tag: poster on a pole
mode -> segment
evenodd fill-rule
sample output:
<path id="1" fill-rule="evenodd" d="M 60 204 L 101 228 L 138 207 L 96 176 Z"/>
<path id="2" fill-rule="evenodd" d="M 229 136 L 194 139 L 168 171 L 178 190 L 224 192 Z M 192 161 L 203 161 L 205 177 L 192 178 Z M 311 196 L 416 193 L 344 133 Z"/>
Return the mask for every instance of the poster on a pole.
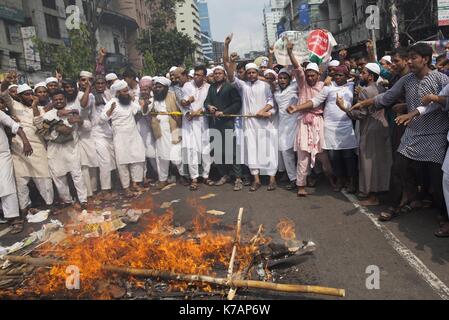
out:
<path id="1" fill-rule="evenodd" d="M 300 64 L 307 60 L 319 64 L 327 62 L 330 60 L 332 51 L 335 46 L 337 46 L 337 43 L 331 33 L 324 30 L 313 30 L 311 31 L 287 31 L 280 35 L 280 37 L 274 46 L 275 57 L 278 63 L 285 66 L 292 65 L 287 51 L 287 41 L 284 40 L 285 36 L 294 44 L 293 53 Z"/>
<path id="2" fill-rule="evenodd" d="M 438 0 L 438 26 L 449 26 L 449 0 Z"/>

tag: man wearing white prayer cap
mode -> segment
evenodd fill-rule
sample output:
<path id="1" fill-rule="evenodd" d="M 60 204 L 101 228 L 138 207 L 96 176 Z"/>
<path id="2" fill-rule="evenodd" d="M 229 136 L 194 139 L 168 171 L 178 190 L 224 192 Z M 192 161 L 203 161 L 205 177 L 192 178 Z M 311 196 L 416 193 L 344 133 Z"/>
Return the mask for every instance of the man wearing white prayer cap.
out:
<path id="1" fill-rule="evenodd" d="M 81 71 L 79 76 L 81 77 L 79 78 L 83 77 L 90 78 L 88 79 L 93 79 L 93 74 L 91 72 L 87 71 Z"/>
<path id="2" fill-rule="evenodd" d="M 264 71 L 263 75 L 267 81 L 268 80 L 271 83 L 275 83 L 277 79 L 278 75 L 275 71 L 271 69 L 268 69 Z"/>
<path id="3" fill-rule="evenodd" d="M 242 108 L 242 114 L 247 115 L 257 115 L 257 118 L 244 118 L 243 123 L 244 139 L 240 139 L 244 150 L 243 154 L 245 161 L 249 168 L 254 179 L 253 184 L 250 189 L 251 193 L 257 191 L 261 186 L 260 174 L 270 176 L 270 181 L 268 190 L 272 191 L 276 189 L 276 181 L 275 177 L 278 169 L 278 138 L 275 126 L 272 120 L 272 116 L 277 112 L 274 106 L 273 95 L 269 84 L 259 80 L 259 69 L 255 63 L 246 64 L 246 81 L 236 78 L 233 71 L 225 65 L 229 81 L 234 84 L 241 94 L 243 103 Z M 262 152 L 265 156 L 263 157 L 259 156 Z M 229 40 L 227 40 L 227 46 L 229 46 Z"/>
<path id="4" fill-rule="evenodd" d="M 10 111 L 12 116 L 16 117 L 23 128 L 34 151 L 30 157 L 24 157 L 22 149 L 22 141 L 17 137 L 13 137 L 11 147 L 12 152 L 19 204 L 20 209 L 23 216 L 39 211 L 31 208 L 31 202 L 28 185 L 31 180 L 33 181 L 48 208 L 53 204 L 53 197 L 54 197 L 52 180 L 50 177 L 46 143 L 42 137 L 38 132 L 43 121 L 42 117 L 45 113 L 44 107 L 40 104 L 40 100 L 35 97 L 31 88 L 28 84 L 23 84 L 18 87 L 18 94 L 20 102 L 14 101 Z M 46 94 L 45 82 L 37 85 L 37 90 L 44 89 Z"/>
<path id="5" fill-rule="evenodd" d="M 183 118 L 182 129 L 183 160 L 187 162 L 189 168 L 189 172 L 191 180 L 190 190 L 194 191 L 198 190 L 198 180 L 200 177 L 199 165 L 203 168 L 202 177 L 205 184 L 210 185 L 214 183 L 209 179 L 209 175 L 212 163 L 208 131 L 209 126 L 204 117 L 199 116 L 204 110 L 204 105 L 210 88 L 210 84 L 206 82 L 207 70 L 205 66 L 196 66 L 195 71 L 194 80 L 185 84 L 183 88 L 183 99 L 181 103 L 182 109 L 185 113 Z"/>
<path id="6" fill-rule="evenodd" d="M 17 84 L 13 84 L 8 87 L 8 92 L 12 99 L 17 100 L 18 98 L 18 96 L 17 91 L 19 86 Z"/>
<path id="7" fill-rule="evenodd" d="M 367 107 L 359 110 L 344 110 L 352 120 L 358 120 L 359 124 L 360 143 L 359 144 L 359 191 L 368 196 L 368 199 L 359 204 L 366 206 L 378 205 L 379 201 L 377 194 L 381 192 L 387 192 L 390 187 L 390 173 L 393 162 L 391 150 L 391 146 L 390 131 L 384 110 L 377 110 L 374 108 Z M 367 63 L 360 73 L 360 83 L 363 87 L 358 96 L 358 101 L 363 101 L 372 99 L 385 91 L 382 87 L 377 85 L 381 72 L 381 67 L 376 63 Z"/>
<path id="8" fill-rule="evenodd" d="M 46 107 L 50 102 L 47 86 L 45 82 L 39 82 L 41 83 L 37 83 L 34 87 L 34 92 L 36 96 L 39 100 L 39 106 Z"/>
<path id="9" fill-rule="evenodd" d="M 389 55 L 383 56 L 379 63 L 385 69 L 391 72 L 392 70 L 392 57 Z"/>
<path id="10" fill-rule="evenodd" d="M 207 74 L 206 79 L 207 77 L 207 83 L 211 85 L 212 84 L 213 84 L 215 80 L 214 79 L 214 74 L 213 69 L 208 68 L 207 70 Z"/>
<path id="11" fill-rule="evenodd" d="M 128 84 L 125 80 L 119 80 L 113 84 L 111 88 L 117 95 L 107 103 L 101 118 L 105 122 L 111 121 L 116 161 L 121 184 L 124 190 L 126 197 L 133 197 L 133 192 L 139 189 L 138 184 L 142 183 L 144 178 L 145 164 L 145 146 L 137 127 L 136 118 L 137 115 L 147 114 L 148 110 L 148 106 L 141 107 L 131 96 Z"/>
<path id="12" fill-rule="evenodd" d="M 107 83 L 107 88 L 110 89 L 113 83 L 117 80 L 118 80 L 118 76 L 114 73 L 110 73 L 105 76 L 105 79 Z"/>
<path id="13" fill-rule="evenodd" d="M 45 80 L 47 87 L 49 95 L 50 96 L 51 96 L 53 92 L 60 88 L 60 84 L 57 78 L 54 77 L 50 77 Z"/>
<path id="14" fill-rule="evenodd" d="M 312 71 L 316 71 L 314 72 L 320 73 L 320 71 L 319 66 L 315 63 L 309 63 L 306 67 L 306 71 L 310 70 Z"/>
<path id="15" fill-rule="evenodd" d="M 182 145 L 181 141 L 182 135 L 181 129 L 182 121 L 181 117 L 162 115 L 158 115 L 151 118 L 151 126 L 155 140 L 157 168 L 159 178 L 158 189 L 162 189 L 168 185 L 169 172 L 170 162 L 176 166 L 181 176 L 184 176 L 182 161 Z M 150 107 L 150 112 L 163 113 L 168 113 L 175 112 L 180 113 L 181 111 L 174 92 L 168 90 L 172 82 L 168 78 L 158 76 L 153 78 L 153 85 L 154 102 Z"/>
<path id="16" fill-rule="evenodd" d="M 188 76 L 189 76 L 189 80 L 193 80 L 194 76 L 194 70 L 192 70 L 194 69 L 190 70 Z"/>

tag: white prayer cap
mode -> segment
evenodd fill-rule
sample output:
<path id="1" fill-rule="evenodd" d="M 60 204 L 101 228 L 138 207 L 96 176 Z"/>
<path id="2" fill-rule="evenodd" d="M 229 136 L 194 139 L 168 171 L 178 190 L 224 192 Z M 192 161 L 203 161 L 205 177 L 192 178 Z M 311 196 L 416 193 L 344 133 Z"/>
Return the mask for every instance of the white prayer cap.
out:
<path id="1" fill-rule="evenodd" d="M 119 91 L 123 90 L 127 88 L 128 88 L 128 86 L 127 82 L 123 80 L 118 80 L 120 81 L 116 81 L 111 87 L 111 90 L 116 93 Z"/>
<path id="2" fill-rule="evenodd" d="M 209 76 L 213 74 L 213 70 L 211 69 L 207 69 L 207 76 Z"/>
<path id="3" fill-rule="evenodd" d="M 365 66 L 367 69 L 374 73 L 378 75 L 380 75 L 381 71 L 380 66 L 376 63 L 367 63 Z"/>
<path id="4" fill-rule="evenodd" d="M 390 64 L 392 64 L 392 57 L 388 55 L 385 56 L 381 58 L 383 59 L 380 60 L 384 60 L 386 61 Z"/>
<path id="5" fill-rule="evenodd" d="M 320 71 L 318 65 L 315 63 L 309 63 L 306 68 L 306 72 L 308 70 L 312 70 L 319 73 Z"/>
<path id="6" fill-rule="evenodd" d="M 275 76 L 276 79 L 278 76 L 278 75 L 275 71 L 271 69 L 267 69 L 264 73 L 264 77 L 265 77 L 269 74 L 271 74 Z"/>
<path id="7" fill-rule="evenodd" d="M 45 83 L 48 85 L 50 83 L 56 82 L 57 83 L 59 82 L 57 78 L 53 77 L 50 77 L 46 79 Z"/>
<path id="8" fill-rule="evenodd" d="M 336 67 L 340 66 L 340 62 L 337 60 L 333 60 L 329 62 L 328 66 L 331 67 Z"/>
<path id="9" fill-rule="evenodd" d="M 168 78 L 172 77 L 171 76 L 170 72 L 169 74 L 168 72 L 165 77 Z"/>
<path id="10" fill-rule="evenodd" d="M 259 69 L 255 63 L 249 63 L 245 66 L 245 70 L 247 71 L 251 69 L 254 69 L 258 71 Z"/>
<path id="11" fill-rule="evenodd" d="M 13 84 L 9 86 L 8 89 L 9 90 L 14 88 L 18 88 L 19 86 L 17 84 Z"/>
<path id="12" fill-rule="evenodd" d="M 171 67 L 169 72 L 171 73 L 175 71 L 177 68 L 177 66 L 172 66 L 174 67 Z"/>
<path id="13" fill-rule="evenodd" d="M 291 78 L 291 73 L 287 68 L 283 68 L 279 71 L 279 75 L 283 73 L 289 75 Z"/>
<path id="14" fill-rule="evenodd" d="M 44 82 L 39 82 L 41 83 L 37 83 L 34 87 L 34 91 L 36 91 L 39 87 L 43 87 L 47 88 L 46 83 Z"/>
<path id="15" fill-rule="evenodd" d="M 91 72 L 85 71 L 81 71 L 80 73 L 80 77 L 82 77 L 93 78 L 93 74 Z"/>
<path id="16" fill-rule="evenodd" d="M 188 73 L 189 77 L 192 77 L 193 79 L 194 75 L 194 70 L 192 70 L 194 69 L 190 70 L 189 75 Z"/>
<path id="17" fill-rule="evenodd" d="M 141 78 L 141 82 L 142 80 L 145 81 L 151 81 L 154 79 L 150 76 L 145 76 Z"/>
<path id="18" fill-rule="evenodd" d="M 158 83 L 164 86 L 169 87 L 171 84 L 171 80 L 167 79 L 169 78 L 163 77 L 155 77 L 154 76 L 153 81 L 155 84 Z"/>
<path id="19" fill-rule="evenodd" d="M 118 80 L 118 76 L 114 73 L 110 73 L 106 75 L 105 78 L 106 81 L 111 81 Z"/>
<path id="20" fill-rule="evenodd" d="M 222 66 L 217 66 L 213 68 L 212 71 L 215 72 L 215 70 L 222 70 L 226 75 L 226 71 L 224 67 Z"/>
<path id="21" fill-rule="evenodd" d="M 27 91 L 33 91 L 31 87 L 27 84 L 23 84 L 18 86 L 17 93 L 19 94 L 23 93 Z"/>

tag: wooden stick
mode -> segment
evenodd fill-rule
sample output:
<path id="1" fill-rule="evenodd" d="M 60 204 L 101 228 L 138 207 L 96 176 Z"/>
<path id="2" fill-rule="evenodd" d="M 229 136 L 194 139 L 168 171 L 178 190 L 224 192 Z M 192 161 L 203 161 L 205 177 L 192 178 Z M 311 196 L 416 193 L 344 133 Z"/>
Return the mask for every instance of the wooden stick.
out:
<path id="1" fill-rule="evenodd" d="M 139 277 L 145 277 L 163 279 L 175 281 L 200 282 L 227 287 L 241 288 L 260 289 L 280 292 L 295 293 L 307 293 L 341 297 L 345 297 L 345 289 L 340 289 L 305 285 L 272 283 L 252 280 L 242 280 L 219 278 L 208 276 L 179 274 L 172 272 L 160 271 L 156 270 L 140 269 L 121 267 L 106 265 L 101 268 L 105 271 Z M 70 262 L 43 258 L 36 258 L 17 256 L 2 256 L 0 260 L 8 260 L 12 262 L 27 264 L 38 266 L 47 266 L 70 265 Z"/>
<path id="2" fill-rule="evenodd" d="M 227 275 L 228 280 L 231 280 L 233 276 L 234 263 L 237 250 L 237 246 L 239 246 L 240 245 L 241 235 L 240 236 L 241 230 L 241 225 L 243 212 L 244 208 L 240 208 L 238 216 L 235 240 L 233 248 L 230 262 L 228 270 L 228 277 Z M 236 288 L 231 288 L 229 292 L 228 293 L 227 299 L 229 300 L 233 300 L 235 296 L 236 292 Z"/>

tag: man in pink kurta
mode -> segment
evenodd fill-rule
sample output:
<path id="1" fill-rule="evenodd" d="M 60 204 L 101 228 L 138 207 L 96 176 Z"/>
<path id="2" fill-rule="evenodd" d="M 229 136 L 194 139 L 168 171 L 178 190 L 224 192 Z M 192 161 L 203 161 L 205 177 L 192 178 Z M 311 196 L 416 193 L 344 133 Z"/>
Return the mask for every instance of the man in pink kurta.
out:
<path id="1" fill-rule="evenodd" d="M 327 155 L 324 151 L 324 129 L 323 108 L 319 107 L 302 113 L 299 119 L 297 135 L 295 145 L 295 150 L 298 155 L 297 178 L 297 184 L 299 188 L 298 196 L 307 196 L 305 189 L 307 182 L 307 177 L 309 169 L 309 164 L 313 168 L 315 164 L 316 157 L 322 163 L 325 174 L 331 174 L 331 165 Z M 320 93 L 324 86 L 323 82 L 319 80 L 319 69 L 317 64 L 313 63 L 309 63 L 304 71 L 301 66 L 294 71 L 297 79 L 299 91 L 299 105 L 311 100 Z"/>

